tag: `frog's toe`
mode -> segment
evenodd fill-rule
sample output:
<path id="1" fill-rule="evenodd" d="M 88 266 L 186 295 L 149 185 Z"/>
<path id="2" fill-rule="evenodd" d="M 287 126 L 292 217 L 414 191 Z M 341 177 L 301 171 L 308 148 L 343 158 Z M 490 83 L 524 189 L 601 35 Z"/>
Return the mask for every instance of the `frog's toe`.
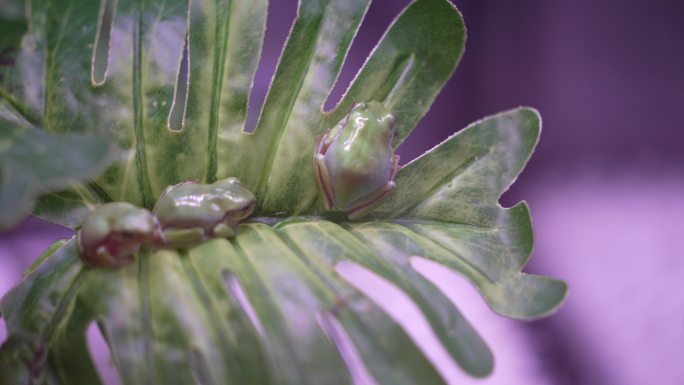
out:
<path id="1" fill-rule="evenodd" d="M 314 168 L 316 176 L 318 183 L 319 190 L 323 198 L 324 207 L 328 210 L 334 209 L 333 193 L 332 184 L 331 186 L 329 172 L 326 165 L 324 156 L 320 154 L 316 154 L 314 158 Z"/>
<path id="2" fill-rule="evenodd" d="M 396 189 L 396 183 L 393 181 L 389 181 L 385 186 L 369 196 L 357 202 L 353 208 L 348 211 L 348 218 L 351 220 L 358 220 L 372 211 L 385 201 L 390 194 Z"/>
<path id="3" fill-rule="evenodd" d="M 165 240 L 165 245 L 172 247 L 187 246 L 192 244 L 197 243 L 205 239 L 205 231 L 201 228 L 190 228 L 186 229 L 165 229 L 163 232 Z"/>
<path id="4" fill-rule="evenodd" d="M 96 258 L 94 259 L 91 258 L 87 260 L 88 264 L 95 267 L 118 268 L 129 264 L 133 262 L 134 258 L 132 254 L 114 255 L 110 254 L 109 250 L 103 246 L 99 246 L 96 252 Z"/>
<path id="5" fill-rule="evenodd" d="M 235 231 L 234 228 L 224 223 L 219 223 L 212 229 L 212 233 L 214 237 L 223 238 L 233 237 L 235 235 Z"/>

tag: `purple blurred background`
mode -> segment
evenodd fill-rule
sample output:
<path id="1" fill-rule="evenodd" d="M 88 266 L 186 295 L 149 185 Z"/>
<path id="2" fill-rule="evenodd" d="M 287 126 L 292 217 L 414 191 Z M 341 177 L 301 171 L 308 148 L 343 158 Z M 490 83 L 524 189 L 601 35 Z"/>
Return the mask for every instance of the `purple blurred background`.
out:
<path id="1" fill-rule="evenodd" d="M 498 364 L 493 375 L 485 380 L 454 379 L 452 383 L 526 384 L 684 384 L 684 148 L 684 4 L 681 0 L 509 1 L 455 0 L 465 19 L 469 35 L 463 60 L 430 112 L 400 151 L 403 162 L 413 158 L 469 123 L 490 114 L 521 105 L 537 107 L 545 121 L 540 144 L 526 170 L 501 201 L 507 206 L 525 198 L 531 207 L 536 235 L 536 248 L 526 271 L 560 277 L 570 284 L 570 295 L 563 309 L 548 319 L 527 323 L 512 321 L 497 316 L 487 309 L 472 289 L 454 274 L 441 271 L 439 281 L 492 347 Z M 53 240 L 70 232 L 31 219 L 12 232 L 0 235 L 0 295 L 20 278 L 22 270 Z M 330 101 L 335 103 L 382 33 L 407 1 L 375 0 L 355 42 Z M 252 100 L 252 123 L 261 103 L 295 10 L 295 1 L 274 1 L 271 8 L 267 41 Z"/>

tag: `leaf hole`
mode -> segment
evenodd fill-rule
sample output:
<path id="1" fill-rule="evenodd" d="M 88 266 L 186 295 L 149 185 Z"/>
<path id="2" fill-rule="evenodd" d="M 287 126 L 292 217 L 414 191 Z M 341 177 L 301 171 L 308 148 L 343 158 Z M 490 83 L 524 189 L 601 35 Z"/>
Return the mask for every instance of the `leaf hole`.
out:
<path id="1" fill-rule="evenodd" d="M 224 285 L 228 293 L 239 306 L 259 335 L 264 335 L 264 329 L 260 320 L 254 308 L 248 298 L 241 284 L 236 276 L 231 271 L 223 271 L 222 273 Z"/>
<path id="2" fill-rule="evenodd" d="M 353 262 L 344 260 L 336 264 L 335 269 L 340 276 L 370 299 L 394 320 L 403 329 L 425 356 L 448 383 L 465 383 L 469 378 L 455 363 L 436 335 L 423 314 L 407 294 L 385 279 L 373 272 Z"/>
<path id="3" fill-rule="evenodd" d="M 98 86 L 103 85 L 106 79 L 109 63 L 109 57 L 111 42 L 111 36 L 114 18 L 116 12 L 117 0 L 102 0 L 99 22 L 94 44 L 91 69 L 91 80 L 94 86 Z"/>
<path id="4" fill-rule="evenodd" d="M 411 256 L 409 260 L 410 266 L 439 289 L 453 304 L 457 305 L 463 314 L 482 315 L 486 315 L 491 314 L 491 310 L 478 291 L 471 282 L 462 275 L 455 272 L 442 264 L 420 256 Z"/>
<path id="5" fill-rule="evenodd" d="M 100 379 L 104 385 L 121 385 L 122 383 L 115 366 L 109 345 L 105 337 L 101 328 L 97 323 L 93 321 L 89 325 L 86 331 L 86 340 L 89 352 L 98 373 Z"/>
<path id="6" fill-rule="evenodd" d="M 389 27 L 393 21 L 409 3 L 409 1 L 383 0 L 376 0 L 371 2 L 370 6 L 365 16 L 344 60 L 341 70 L 336 79 L 332 89 L 325 101 L 323 107 L 324 111 L 327 112 L 336 109 L 348 91 L 366 60 L 370 56 L 385 32 Z"/>
<path id="7" fill-rule="evenodd" d="M 189 34 L 186 33 L 184 44 L 178 71 L 173 101 L 170 109 L 168 121 L 168 128 L 173 131 L 181 131 L 184 126 L 188 97 L 190 77 L 190 72 L 189 62 L 190 58 L 189 39 Z"/>
<path id="8" fill-rule="evenodd" d="M 354 385 L 377 385 L 377 383 L 370 373 L 351 338 L 333 313 L 329 311 L 324 311 L 317 314 L 317 323 L 326 336 L 333 344 L 339 353 L 349 372 Z"/>
<path id="9" fill-rule="evenodd" d="M 269 1 L 266 25 L 266 32 L 264 40 L 264 44 L 250 94 L 248 104 L 248 108 L 244 131 L 249 133 L 254 132 L 271 82 L 275 73 L 276 66 L 288 35 L 297 13 L 297 2 L 293 1 Z"/>

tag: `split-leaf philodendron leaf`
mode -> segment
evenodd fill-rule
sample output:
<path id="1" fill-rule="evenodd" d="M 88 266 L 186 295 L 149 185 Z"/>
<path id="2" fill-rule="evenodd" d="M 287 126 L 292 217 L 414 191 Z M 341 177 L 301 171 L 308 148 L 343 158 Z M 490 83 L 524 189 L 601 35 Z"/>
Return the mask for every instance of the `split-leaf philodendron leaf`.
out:
<path id="1" fill-rule="evenodd" d="M 33 0 L 16 62 L 2 79 L 0 86 L 26 118 L 35 117 L 44 129 L 53 134 L 94 133 L 112 138 L 118 146 L 113 165 L 87 185 L 46 196 L 37 203 L 35 215 L 76 228 L 92 206 L 109 201 L 127 201 L 150 209 L 166 186 L 191 179 L 209 182 L 235 175 L 258 197 L 254 218 L 239 226 L 235 238 L 215 239 L 187 249 L 140 252 L 136 263 L 117 270 L 88 268 L 81 263 L 74 240 L 62 241 L 47 251 L 19 285 L 4 298 L 0 308 L 10 333 L 38 334 L 49 344 L 49 358 L 44 373 L 50 384 L 101 383 L 89 355 L 84 333 L 89 324 L 96 321 L 110 349 L 123 384 L 437 384 L 445 382 L 423 346 L 359 277 L 401 290 L 415 305 L 460 369 L 476 377 L 492 372 L 494 358 L 486 344 L 446 296 L 414 267 L 425 259 L 445 265 L 469 279 L 496 313 L 521 320 L 549 315 L 565 299 L 566 287 L 562 281 L 521 272 L 532 250 L 533 236 L 526 203 L 503 209 L 497 200 L 521 171 L 537 143 L 541 121 L 536 111 L 521 107 L 476 122 L 402 168 L 396 176 L 397 190 L 367 217 L 355 222 L 324 212 L 311 165 L 316 138 L 342 118 L 355 101 L 379 100 L 397 117 L 395 148 L 405 139 L 424 114 L 457 65 L 465 44 L 465 29 L 459 12 L 447 0 L 415 0 L 395 19 L 334 110 L 322 110 L 370 0 L 302 0 L 253 134 L 244 131 L 248 102 L 265 32 L 267 0 Z"/>

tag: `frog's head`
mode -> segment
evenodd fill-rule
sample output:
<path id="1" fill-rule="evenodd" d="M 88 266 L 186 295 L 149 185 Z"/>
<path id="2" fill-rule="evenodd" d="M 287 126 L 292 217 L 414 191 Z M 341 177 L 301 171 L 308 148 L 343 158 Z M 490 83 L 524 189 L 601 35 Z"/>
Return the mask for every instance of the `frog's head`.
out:
<path id="1" fill-rule="evenodd" d="M 394 127 L 396 119 L 385 107 L 382 103 L 375 101 L 366 102 L 361 102 L 357 103 L 353 106 L 349 116 L 348 126 L 354 130 L 359 137 L 354 141 L 358 143 L 367 143 L 376 145 L 381 143 L 385 144 L 390 142 L 394 135 Z"/>
<path id="2" fill-rule="evenodd" d="M 109 236 L 112 240 L 116 242 L 136 244 L 141 244 L 148 241 L 154 243 L 161 234 L 161 228 L 159 223 L 155 216 L 147 210 L 135 207 L 122 211 L 119 215 L 111 217 L 110 225 L 111 229 Z"/>
<path id="3" fill-rule="evenodd" d="M 161 241 L 161 229 L 158 221 L 152 213 L 146 210 L 125 202 L 112 202 L 97 207 L 90 213 L 77 233 L 77 246 L 82 260 L 90 266 L 107 267 L 120 267 L 132 262 L 133 256 L 144 243 L 150 243 L 154 246 Z"/>
<path id="4" fill-rule="evenodd" d="M 231 177 L 216 183 L 223 190 L 222 199 L 226 205 L 226 209 L 223 222 L 234 227 L 238 223 L 252 214 L 256 206 L 256 197 L 251 191 L 244 187 L 240 181 L 236 177 Z"/>

